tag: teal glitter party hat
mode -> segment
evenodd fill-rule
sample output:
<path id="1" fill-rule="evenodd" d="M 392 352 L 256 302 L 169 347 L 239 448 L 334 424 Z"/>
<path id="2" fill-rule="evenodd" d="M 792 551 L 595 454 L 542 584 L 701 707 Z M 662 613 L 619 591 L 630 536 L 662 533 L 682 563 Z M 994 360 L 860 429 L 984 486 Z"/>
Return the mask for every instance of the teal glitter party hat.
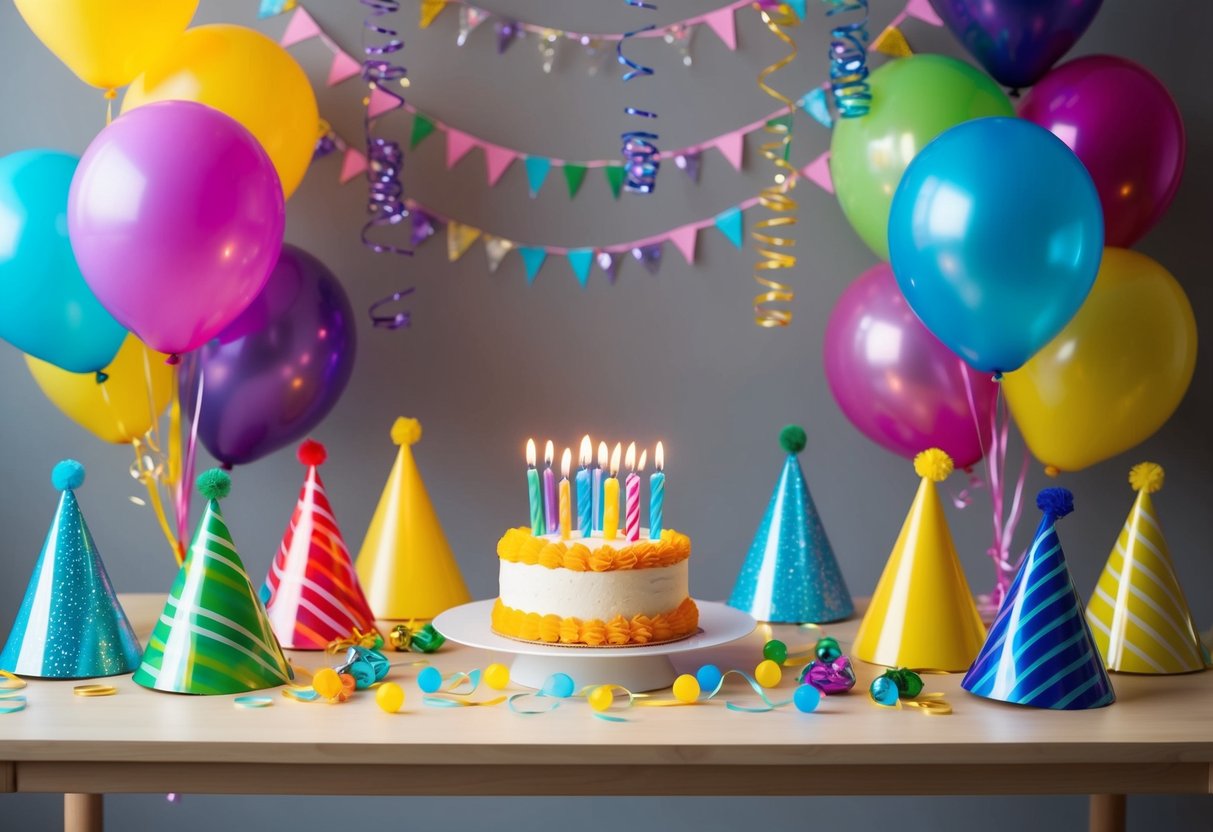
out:
<path id="1" fill-rule="evenodd" d="M 848 618 L 853 614 L 854 606 L 804 477 L 797 455 L 805 447 L 806 437 L 803 428 L 792 425 L 781 430 L 780 444 L 788 454 L 780 477 L 728 602 L 730 606 L 746 611 L 758 620 L 779 623 L 831 622 Z"/>
<path id="2" fill-rule="evenodd" d="M 84 466 L 73 460 L 63 460 L 52 471 L 52 484 L 62 492 L 57 510 L 8 639 L 0 656 L 0 669 L 24 676 L 61 679 L 79 679 L 131 673 L 138 665 L 142 651 L 133 630 L 117 598 L 73 491 L 84 482 Z"/>

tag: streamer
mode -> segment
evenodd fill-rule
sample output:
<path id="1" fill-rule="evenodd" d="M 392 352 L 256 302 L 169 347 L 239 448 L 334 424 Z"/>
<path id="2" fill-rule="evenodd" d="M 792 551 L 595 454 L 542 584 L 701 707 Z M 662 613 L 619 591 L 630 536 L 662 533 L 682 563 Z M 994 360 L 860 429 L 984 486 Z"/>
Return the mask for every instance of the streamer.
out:
<path id="1" fill-rule="evenodd" d="M 869 34 L 867 29 L 868 17 L 868 0 L 823 0 L 830 7 L 826 14 L 827 18 L 845 14 L 861 14 L 862 18 L 849 23 L 836 25 L 831 29 L 830 58 L 830 86 L 838 115 L 843 118 L 853 118 L 863 116 L 869 111 L 871 100 L 870 85 L 866 82 L 869 72 L 866 59 Z"/>
<path id="2" fill-rule="evenodd" d="M 621 134 L 622 149 L 625 165 L 624 189 L 631 193 L 651 194 L 654 190 L 660 166 L 660 151 L 655 143 L 660 135 L 649 130 L 628 130 Z M 642 28 L 624 33 L 616 46 L 618 63 L 628 68 L 622 78 L 625 83 L 639 76 L 653 76 L 653 68 L 639 64 L 624 55 L 624 45 L 631 38 L 653 31 L 657 28 L 655 24 L 648 24 Z M 627 105 L 624 109 L 626 115 L 644 119 L 657 119 L 657 113 Z M 640 0 L 624 0 L 627 5 L 643 9 L 656 10 L 656 5 Z"/>

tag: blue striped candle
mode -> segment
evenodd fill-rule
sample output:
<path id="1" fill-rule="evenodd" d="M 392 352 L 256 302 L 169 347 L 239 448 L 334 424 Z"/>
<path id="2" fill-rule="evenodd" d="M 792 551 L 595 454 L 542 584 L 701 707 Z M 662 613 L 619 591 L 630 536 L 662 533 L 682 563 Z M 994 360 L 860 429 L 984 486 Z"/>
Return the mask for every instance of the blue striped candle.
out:
<path id="1" fill-rule="evenodd" d="M 655 456 L 656 472 L 650 476 L 650 505 L 649 509 L 650 539 L 660 540 L 663 529 L 663 516 L 665 481 L 665 476 L 663 471 L 664 463 L 664 452 L 662 443 L 658 442 L 656 447 Z"/>

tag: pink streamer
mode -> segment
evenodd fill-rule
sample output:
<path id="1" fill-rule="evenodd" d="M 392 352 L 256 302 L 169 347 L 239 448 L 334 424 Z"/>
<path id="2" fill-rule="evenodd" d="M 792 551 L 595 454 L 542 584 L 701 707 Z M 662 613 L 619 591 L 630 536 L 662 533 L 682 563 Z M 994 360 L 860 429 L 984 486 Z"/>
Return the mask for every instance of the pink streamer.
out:
<path id="1" fill-rule="evenodd" d="M 190 429 L 182 463 L 181 475 L 177 485 L 175 507 L 178 541 L 180 546 L 184 548 L 189 534 L 190 496 L 192 492 L 197 449 L 197 442 L 204 383 L 204 377 L 195 355 L 190 355 L 188 373 L 196 375 L 196 390 L 194 406 L 190 422 Z"/>

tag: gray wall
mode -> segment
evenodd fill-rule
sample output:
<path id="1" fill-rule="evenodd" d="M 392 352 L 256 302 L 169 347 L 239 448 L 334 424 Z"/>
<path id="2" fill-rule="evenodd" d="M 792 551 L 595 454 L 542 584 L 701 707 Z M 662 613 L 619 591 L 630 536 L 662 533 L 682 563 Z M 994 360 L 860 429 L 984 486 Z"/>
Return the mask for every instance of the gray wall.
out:
<path id="1" fill-rule="evenodd" d="M 851 589 L 860 595 L 872 589 L 916 487 L 910 464 L 871 445 L 848 425 L 829 396 L 820 362 L 821 335 L 832 304 L 850 280 L 873 262 L 829 196 L 808 185 L 800 188 L 796 320 L 788 331 L 762 331 L 750 323 L 753 252 L 735 250 L 714 230 L 702 234 L 694 268 L 669 247 L 658 278 L 627 262 L 613 287 L 597 271 L 583 291 L 560 261 L 551 261 L 529 289 L 517 256 L 489 276 L 479 244 L 458 263 L 448 264 L 441 239 L 424 246 L 412 260 L 369 254 L 357 241 L 365 199 L 360 183 L 337 186 L 337 160 L 318 163 L 290 203 L 287 238 L 330 264 L 360 308 L 403 284 L 418 285 L 411 331 L 361 331 L 359 361 L 349 391 L 316 436 L 330 445 L 326 484 L 352 546 L 359 543 L 392 460 L 389 425 L 398 414 L 419 416 L 426 430 L 416 454 L 474 596 L 495 593 L 495 537 L 525 515 L 520 451 L 528 434 L 573 443 L 582 433 L 668 444 L 669 521 L 697 541 L 693 592 L 709 599 L 726 595 L 779 469 L 776 430 L 790 420 L 806 424 L 810 438 L 803 462 Z M 674 50 L 656 42 L 636 47 L 659 71 L 624 88 L 617 73 L 589 78 L 579 56 L 566 54 L 550 77 L 542 72 L 534 40 L 497 57 L 488 25 L 460 52 L 453 45 L 457 17 L 452 7 L 427 33 L 415 30 L 416 0 L 405 0 L 400 18 L 415 104 L 479 136 L 554 156 L 614 156 L 625 103 L 651 103 L 660 114 L 661 146 L 684 146 L 764 116 L 775 108 L 755 87 L 756 71 L 781 53 L 752 10 L 738 14 L 740 50 L 731 54 L 706 30 L 696 37 L 694 69 L 681 68 Z M 127 448 L 104 447 L 67 421 L 40 395 L 16 350 L 0 348 L 0 474 L 8 484 L 0 501 L 0 622 L 13 616 L 55 503 L 47 476 L 53 462 L 71 454 L 90 466 L 82 503 L 120 591 L 165 591 L 175 570 L 149 513 L 132 505 Z M 557 244 L 616 243 L 712 215 L 756 192 L 770 177 L 752 141 L 742 175 L 709 151 L 698 188 L 669 164 L 654 197 L 613 200 L 594 171 L 570 205 L 557 170 L 537 200 L 528 200 L 521 163 L 488 190 L 477 153 L 448 173 L 439 136 L 408 157 L 407 191 L 433 208 L 512 238 Z M 1206 249 L 1213 170 L 1213 103 L 1202 39 L 1213 23 L 1207 3 L 1109 1 L 1075 52 L 1110 52 L 1143 62 L 1172 90 L 1186 118 L 1190 145 L 1185 181 L 1167 218 L 1141 245 L 1185 284 L 1202 327 L 1213 327 Z M 1080 505 L 1062 532 L 1077 586 L 1091 588 L 1132 499 L 1124 476 L 1132 462 L 1151 458 L 1167 466 L 1167 489 L 1159 499 L 1174 554 L 1202 627 L 1213 622 L 1212 516 L 1198 494 L 1209 484 L 1211 399 L 1206 341 L 1193 388 L 1172 422 L 1144 447 L 1067 480 Z M 928 829 L 967 825 L 1010 830 L 1031 819 L 1042 832 L 1080 827 L 1085 803 L 1078 797 L 1041 799 L 618 800 L 583 814 L 586 832 L 619 828 L 702 829 L 759 818 L 773 829 L 817 819 Z M 104 105 L 37 42 L 8 2 L 0 10 L 0 154 L 43 145 L 80 153 L 104 122 Z M 213 829 L 218 823 L 274 829 L 299 810 L 322 826 L 348 816 L 397 825 L 488 823 L 490 801 L 195 798 L 173 806 L 156 796 L 126 796 L 108 802 L 113 828 Z M 301 469 L 287 450 L 239 471 L 225 511 L 253 576 L 266 570 L 295 500 Z M 663 0 L 655 18 L 617 2 L 580 5 L 494 0 L 494 9 L 554 25 L 616 31 L 655 19 L 678 19 L 721 3 Z M 361 135 L 357 81 L 326 90 L 327 52 L 314 42 L 293 49 L 316 83 L 322 113 L 350 138 Z M 820 4 L 809 3 L 810 19 L 797 36 L 802 58 L 778 82 L 796 96 L 824 77 L 824 32 Z M 951 519 L 973 585 L 989 586 L 988 514 L 981 501 Z M 1207 829 L 1208 800 L 1143 798 L 1131 802 L 1131 819 L 1143 827 L 1150 812 L 1165 829 Z M 360 5 L 312 0 L 311 13 L 352 54 L 359 48 Z M 229 21 L 279 35 L 287 19 L 255 22 L 256 0 L 203 0 L 197 22 Z M 530 817 L 556 825 L 569 815 L 566 801 L 493 801 L 508 829 Z M 57 802 L 49 797 L 1 796 L 0 811 L 40 829 L 57 821 Z M 802 116 L 797 123 L 795 161 L 804 165 L 828 144 L 828 133 Z M 911 21 L 905 29 L 917 49 L 959 54 L 947 33 Z M 873 32 L 901 7 L 895 0 L 875 0 Z M 408 117 L 392 116 L 388 127 L 404 140 Z"/>

